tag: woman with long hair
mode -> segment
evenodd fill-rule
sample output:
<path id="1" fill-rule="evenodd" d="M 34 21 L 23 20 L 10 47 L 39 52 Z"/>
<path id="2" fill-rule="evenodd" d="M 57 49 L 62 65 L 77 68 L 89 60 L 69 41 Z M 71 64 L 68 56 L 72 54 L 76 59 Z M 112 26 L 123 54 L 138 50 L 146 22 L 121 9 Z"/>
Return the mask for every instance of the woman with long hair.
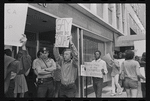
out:
<path id="1" fill-rule="evenodd" d="M 138 85 L 138 77 L 145 80 L 145 77 L 142 76 L 140 72 L 140 68 L 139 70 L 140 66 L 139 63 L 133 59 L 134 57 L 134 52 L 132 50 L 128 50 L 124 53 L 126 54 L 125 56 L 125 60 L 122 64 L 121 69 L 122 70 L 121 73 L 124 74 L 124 87 L 126 91 L 127 95 L 127 97 L 137 97 Z"/>

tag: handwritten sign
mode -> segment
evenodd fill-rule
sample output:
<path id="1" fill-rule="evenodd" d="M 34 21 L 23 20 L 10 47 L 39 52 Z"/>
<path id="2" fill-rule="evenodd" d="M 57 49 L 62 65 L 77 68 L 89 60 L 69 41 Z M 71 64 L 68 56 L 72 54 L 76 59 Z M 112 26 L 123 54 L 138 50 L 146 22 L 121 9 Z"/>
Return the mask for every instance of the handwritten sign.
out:
<path id="1" fill-rule="evenodd" d="M 143 52 L 147 51 L 146 50 L 146 40 L 142 40 L 138 41 L 134 41 L 134 43 L 135 55 L 140 56 L 142 56 Z"/>
<path id="2" fill-rule="evenodd" d="M 55 42 L 55 46 L 58 47 L 68 47 L 69 45 L 68 35 L 69 37 L 71 34 L 72 20 L 74 19 L 70 18 L 59 18 L 57 19 L 56 20 L 56 34 L 55 38 L 56 38 Z"/>
<path id="3" fill-rule="evenodd" d="M 22 34 L 24 34 L 26 20 L 27 12 L 28 4 L 15 3 L 11 4 L 13 3 L 5 3 L 4 14 L 5 14 L 4 17 L 4 44 L 7 45 L 16 46 L 20 46 L 23 44 L 21 43 L 20 42 L 21 37 L 22 39 Z"/>
<path id="4" fill-rule="evenodd" d="M 101 67 L 99 63 L 91 62 L 85 62 L 85 64 L 83 65 L 81 65 L 81 76 L 85 76 L 94 77 L 101 77 L 102 74 L 101 69 L 103 69 L 99 67 Z"/>
<path id="5" fill-rule="evenodd" d="M 140 72 L 142 76 L 146 78 L 145 73 L 145 68 L 144 67 L 140 67 Z M 147 82 L 145 81 L 141 79 L 141 82 Z"/>

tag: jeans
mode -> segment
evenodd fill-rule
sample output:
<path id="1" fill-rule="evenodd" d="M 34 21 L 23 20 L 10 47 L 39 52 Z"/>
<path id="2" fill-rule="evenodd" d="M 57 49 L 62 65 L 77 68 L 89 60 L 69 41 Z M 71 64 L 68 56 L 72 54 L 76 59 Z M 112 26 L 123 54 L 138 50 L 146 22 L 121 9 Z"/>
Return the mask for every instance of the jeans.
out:
<path id="1" fill-rule="evenodd" d="M 117 92 L 121 93 L 121 87 L 119 83 L 118 82 L 119 78 L 119 74 L 116 74 L 116 75 L 112 77 L 112 93 L 116 93 L 115 89 L 116 90 L 117 87 Z"/>
<path id="2" fill-rule="evenodd" d="M 10 79 L 10 82 L 7 93 L 6 92 L 5 97 L 14 97 L 14 94 L 15 82 L 13 78 L 11 81 Z"/>
<path id="3" fill-rule="evenodd" d="M 66 85 L 61 84 L 61 85 L 59 93 L 59 97 L 66 97 L 64 98 L 69 97 L 75 97 L 76 93 L 76 86 L 73 82 L 73 84 L 70 84 L 66 86 Z"/>
<path id="4" fill-rule="evenodd" d="M 54 81 L 52 80 L 50 81 L 44 82 L 40 84 L 38 84 L 37 97 L 54 97 Z"/>
<path id="5" fill-rule="evenodd" d="M 103 83 L 103 78 L 101 78 L 93 77 L 93 87 L 95 92 L 96 98 L 97 98 L 101 97 L 102 93 Z"/>
<path id="6" fill-rule="evenodd" d="M 143 98 L 147 97 L 146 96 L 146 83 L 141 83 L 141 89 Z"/>
<path id="7" fill-rule="evenodd" d="M 62 81 L 55 81 L 55 97 L 58 97 L 58 94 L 60 90 L 61 82 Z"/>

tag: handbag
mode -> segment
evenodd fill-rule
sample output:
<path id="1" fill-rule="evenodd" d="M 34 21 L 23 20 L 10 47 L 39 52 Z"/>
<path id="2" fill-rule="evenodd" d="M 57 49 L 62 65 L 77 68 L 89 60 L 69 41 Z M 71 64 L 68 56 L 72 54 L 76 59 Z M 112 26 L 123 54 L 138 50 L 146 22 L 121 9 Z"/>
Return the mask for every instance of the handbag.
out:
<path id="1" fill-rule="evenodd" d="M 123 61 L 123 66 L 120 76 L 119 75 L 120 80 L 124 80 L 125 78 L 125 71 L 124 67 L 124 63 Z"/>

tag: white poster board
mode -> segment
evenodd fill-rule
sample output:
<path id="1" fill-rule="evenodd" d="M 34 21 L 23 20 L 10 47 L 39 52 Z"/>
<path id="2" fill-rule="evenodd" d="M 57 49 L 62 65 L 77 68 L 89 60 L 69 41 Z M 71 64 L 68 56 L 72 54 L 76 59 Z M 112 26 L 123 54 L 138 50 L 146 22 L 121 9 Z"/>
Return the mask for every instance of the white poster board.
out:
<path id="1" fill-rule="evenodd" d="M 106 54 L 106 55 L 102 57 L 102 61 L 103 60 L 108 63 L 110 63 L 112 59 L 109 53 Z"/>
<path id="2" fill-rule="evenodd" d="M 99 63 L 91 62 L 85 62 L 85 64 L 83 65 L 81 65 L 81 76 L 85 76 L 94 77 L 100 77 L 102 74 L 101 69 L 103 69 L 99 67 L 101 67 Z"/>
<path id="3" fill-rule="evenodd" d="M 146 52 L 146 40 L 141 40 L 139 41 L 134 41 L 134 45 L 135 55 L 140 56 L 142 56 L 143 52 Z"/>
<path id="4" fill-rule="evenodd" d="M 68 36 L 72 35 L 71 34 L 72 20 L 74 19 L 70 18 L 59 18 L 57 19 L 56 20 L 56 34 L 55 39 L 56 37 L 55 43 L 55 47 L 69 47 L 69 43 Z"/>
<path id="5" fill-rule="evenodd" d="M 20 40 L 23 36 L 21 35 L 24 34 L 25 26 L 26 21 L 27 13 L 28 4 L 16 3 L 5 3 L 4 6 L 4 44 L 6 45 L 17 46 L 21 46 L 22 44 L 21 42 L 20 44 Z"/>
<path id="6" fill-rule="evenodd" d="M 145 68 L 144 67 L 140 67 L 140 72 L 142 76 L 146 78 L 145 72 Z M 142 82 L 147 82 L 142 79 L 141 80 L 141 81 Z"/>

